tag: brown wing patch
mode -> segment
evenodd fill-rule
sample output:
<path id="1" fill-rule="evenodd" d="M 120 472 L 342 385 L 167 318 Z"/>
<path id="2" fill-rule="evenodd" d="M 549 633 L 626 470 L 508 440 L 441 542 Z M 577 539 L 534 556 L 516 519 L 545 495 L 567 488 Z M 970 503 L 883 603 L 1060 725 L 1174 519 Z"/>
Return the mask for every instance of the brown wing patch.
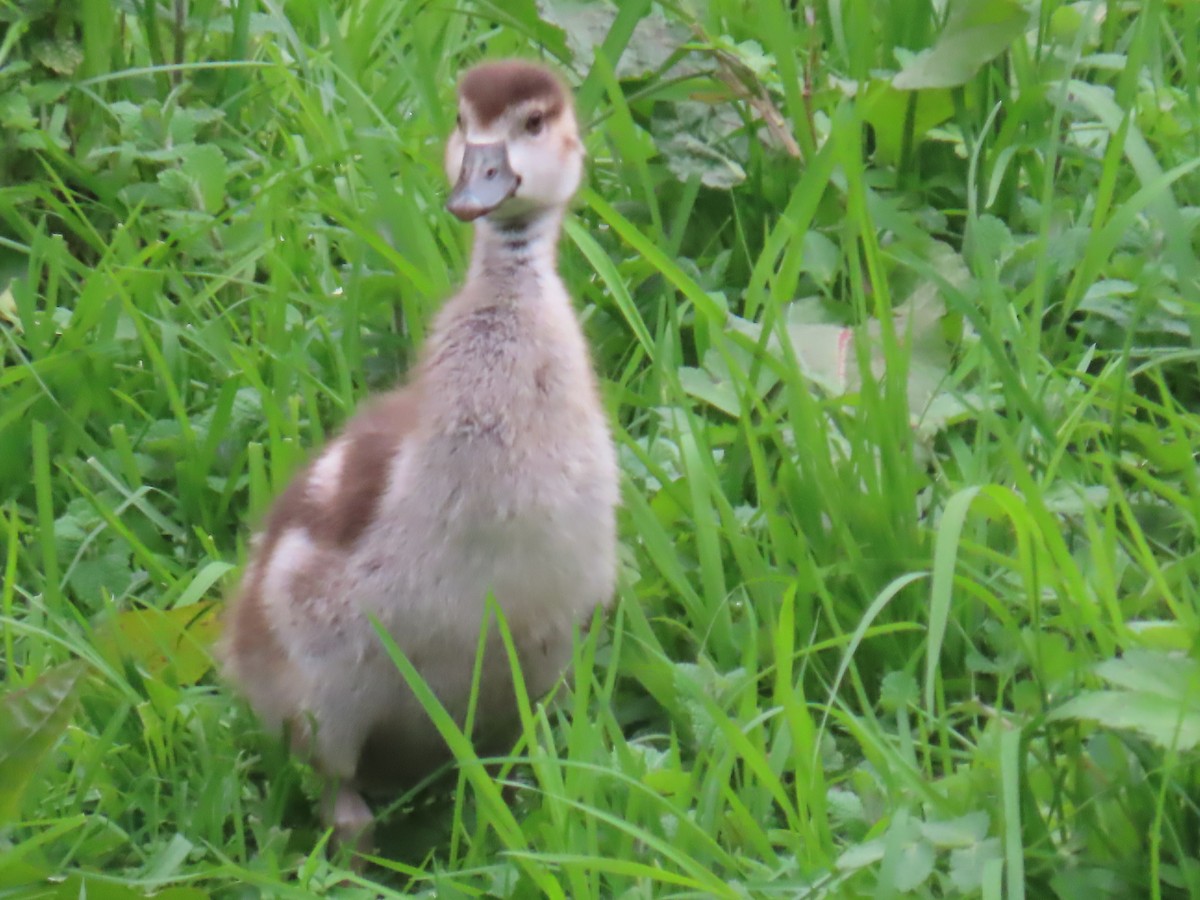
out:
<path id="1" fill-rule="evenodd" d="M 386 491 L 390 465 L 403 440 L 415 428 L 417 399 L 412 389 L 401 389 L 382 396 L 369 404 L 351 420 L 340 440 L 345 444 L 345 455 L 336 491 L 325 501 L 315 500 L 309 487 L 313 464 L 306 465 L 294 478 L 276 501 L 267 518 L 262 546 L 255 555 L 260 559 L 268 559 L 281 534 L 295 527 L 303 527 L 317 543 L 342 548 L 353 545 L 374 519 L 381 498 Z"/>
<path id="2" fill-rule="evenodd" d="M 375 518 L 381 498 L 387 489 L 390 467 L 404 439 L 416 425 L 416 396 L 410 388 L 385 395 L 364 408 L 350 423 L 344 435 L 346 446 L 340 489 L 331 502 L 313 506 L 309 528 L 317 540 L 340 547 L 352 546 Z"/>
<path id="3" fill-rule="evenodd" d="M 283 492 L 276 500 L 268 512 L 261 542 L 254 552 L 255 559 L 264 563 L 270 559 L 280 536 L 289 529 L 295 527 L 308 527 L 311 519 L 311 504 L 307 495 L 307 486 L 312 466 L 310 462 L 300 469 L 293 477 Z"/>
<path id="4" fill-rule="evenodd" d="M 261 591 L 262 564 L 268 557 L 260 556 L 249 566 L 235 601 L 226 614 L 229 620 L 222 653 L 228 670 L 243 684 L 267 684 L 287 662 L 287 655 L 270 624 L 263 605 L 264 601 Z"/>
<path id="5" fill-rule="evenodd" d="M 475 66 L 464 75 L 459 86 L 460 96 L 468 102 L 482 126 L 486 128 L 501 116 L 509 106 L 540 99 L 545 105 L 544 112 L 548 118 L 555 118 L 569 104 L 569 95 L 558 76 L 544 66 L 523 60 L 512 59 L 485 63 Z"/>

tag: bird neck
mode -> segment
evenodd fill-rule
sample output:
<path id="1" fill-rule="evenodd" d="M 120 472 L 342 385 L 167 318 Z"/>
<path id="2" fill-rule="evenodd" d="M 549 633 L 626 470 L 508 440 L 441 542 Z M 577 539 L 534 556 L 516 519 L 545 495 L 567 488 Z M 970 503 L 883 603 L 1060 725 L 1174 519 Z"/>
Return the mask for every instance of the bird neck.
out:
<path id="1" fill-rule="evenodd" d="M 477 223 L 468 276 L 470 280 L 498 286 L 506 282 L 513 286 L 547 275 L 557 275 L 557 247 L 562 225 L 562 212 L 558 210 L 544 210 L 523 218 L 495 221 L 488 217 L 480 219 Z"/>

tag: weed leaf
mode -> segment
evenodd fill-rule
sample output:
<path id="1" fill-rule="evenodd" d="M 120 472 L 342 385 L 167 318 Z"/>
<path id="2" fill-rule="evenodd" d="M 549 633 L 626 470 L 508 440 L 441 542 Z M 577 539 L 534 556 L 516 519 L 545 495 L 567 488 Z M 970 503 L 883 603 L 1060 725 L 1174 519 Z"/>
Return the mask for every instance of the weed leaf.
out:
<path id="1" fill-rule="evenodd" d="M 959 87 L 967 83 L 983 65 L 1000 55 L 1025 29 L 1028 15 L 1022 5 L 1014 0 L 962 0 L 953 6 L 945 28 L 931 48 L 921 53 L 900 71 L 893 80 L 893 86 L 900 90 Z"/>
<path id="2" fill-rule="evenodd" d="M 77 700 L 77 690 L 87 668 L 82 662 L 71 662 L 49 670 L 27 687 L 12 691 L 0 698 L 0 823 L 13 819 L 17 814 L 22 793 L 43 759 L 52 748 L 71 720 Z"/>
<path id="3" fill-rule="evenodd" d="M 1131 650 L 1120 658 L 1110 659 L 1097 666 L 1097 674 L 1120 689 L 1085 692 L 1069 700 L 1051 714 L 1052 719 L 1086 719 L 1110 728 L 1134 730 L 1162 746 L 1190 750 L 1200 744 L 1200 664 L 1190 658 L 1145 650 Z"/>
<path id="4" fill-rule="evenodd" d="M 123 659 L 129 659 L 149 674 L 157 677 L 168 670 L 172 671 L 176 682 L 181 685 L 195 684 L 212 666 L 212 658 L 207 649 L 214 639 L 219 628 L 219 622 L 214 604 L 194 604 L 167 610 L 148 608 L 131 610 L 120 613 L 115 620 L 99 630 L 96 642 L 108 660 L 118 664 Z"/>

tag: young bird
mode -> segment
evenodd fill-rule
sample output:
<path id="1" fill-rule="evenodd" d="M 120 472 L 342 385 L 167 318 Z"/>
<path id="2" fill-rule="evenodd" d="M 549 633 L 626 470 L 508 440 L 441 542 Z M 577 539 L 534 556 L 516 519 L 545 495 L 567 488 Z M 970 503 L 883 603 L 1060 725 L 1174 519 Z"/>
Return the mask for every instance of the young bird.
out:
<path id="1" fill-rule="evenodd" d="M 568 665 L 573 630 L 611 600 L 614 591 L 618 476 L 614 449 L 583 334 L 557 269 L 557 244 L 567 204 L 580 184 L 584 155 L 570 94 L 552 71 L 528 61 L 510 60 L 480 64 L 463 75 L 458 88 L 458 120 L 445 150 L 445 169 L 453 187 L 446 206 L 459 219 L 477 223 L 467 281 L 439 313 L 409 385 L 374 399 L 295 478 L 275 504 L 255 542 L 239 593 L 227 617 L 224 667 L 269 729 L 288 729 L 297 752 L 306 752 L 329 782 L 322 813 L 340 841 L 363 844 L 373 818 L 362 792 L 400 789 L 421 780 L 449 758 L 450 752 L 386 652 L 368 617 L 375 616 L 461 726 L 468 710 L 475 659 L 489 592 L 506 616 L 530 696 L 546 693 Z M 500 752 L 515 736 L 517 718 L 510 666 L 494 623 L 486 641 L 473 735 L 480 752 Z"/>

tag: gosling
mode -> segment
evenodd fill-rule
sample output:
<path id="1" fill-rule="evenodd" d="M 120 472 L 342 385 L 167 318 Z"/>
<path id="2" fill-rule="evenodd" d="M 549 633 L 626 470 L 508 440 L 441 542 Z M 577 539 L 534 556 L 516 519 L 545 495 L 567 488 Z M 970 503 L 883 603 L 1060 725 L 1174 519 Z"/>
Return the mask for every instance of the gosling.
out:
<path id="1" fill-rule="evenodd" d="M 338 841 L 364 846 L 373 820 L 363 793 L 411 787 L 445 763 L 452 754 L 387 653 L 370 619 L 380 622 L 461 727 L 468 711 L 476 653 L 490 593 L 504 614 L 530 696 L 547 693 L 569 663 L 573 631 L 613 597 L 616 568 L 615 510 L 619 489 L 615 452 L 584 336 L 557 268 L 557 246 L 565 211 L 581 180 L 585 156 L 570 94 L 552 70 L 526 61 L 506 60 L 476 65 L 458 83 L 458 119 L 445 149 L 449 212 L 476 225 L 467 281 L 438 314 L 409 384 L 370 401 L 281 494 L 255 539 L 242 584 L 228 615 L 224 668 L 268 728 L 290 733 L 293 749 L 308 756 L 328 783 L 321 813 Z M 511 669 L 494 623 L 485 640 L 473 736 L 481 752 L 500 752 L 516 736 L 517 717 Z"/>

